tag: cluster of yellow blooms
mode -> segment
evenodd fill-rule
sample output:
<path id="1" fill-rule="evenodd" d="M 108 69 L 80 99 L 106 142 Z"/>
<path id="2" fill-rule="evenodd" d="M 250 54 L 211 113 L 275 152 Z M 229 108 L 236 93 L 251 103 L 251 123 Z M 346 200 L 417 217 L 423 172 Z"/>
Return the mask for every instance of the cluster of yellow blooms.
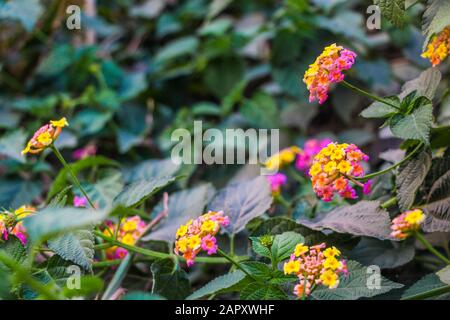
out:
<path id="1" fill-rule="evenodd" d="M 180 226 L 176 233 L 176 241 L 174 250 L 175 254 L 183 256 L 186 260 L 188 266 L 192 266 L 198 253 L 203 249 L 209 255 L 215 254 L 218 249 L 217 241 L 215 236 L 219 231 L 222 226 L 227 226 L 229 223 L 229 218 L 223 215 L 222 211 L 217 212 L 209 211 L 209 212 L 201 216 L 194 220 L 192 219 L 185 224 Z"/>
<path id="2" fill-rule="evenodd" d="M 30 206 L 24 205 L 17 209 L 13 212 L 6 211 L 4 212 L 0 212 L 0 236 L 4 241 L 8 240 L 9 235 L 13 235 L 17 237 L 21 241 L 24 246 L 27 242 L 27 233 L 22 221 L 24 218 L 36 212 L 36 208 Z"/>
<path id="3" fill-rule="evenodd" d="M 429 59 L 433 66 L 440 64 L 450 53 L 450 26 L 445 27 L 440 33 L 434 36 L 429 43 L 425 52 L 423 52 L 421 56 Z"/>
<path id="4" fill-rule="evenodd" d="M 275 170 L 275 171 L 287 165 L 291 164 L 302 151 L 299 147 L 295 146 L 291 146 L 291 147 L 283 149 L 279 152 L 273 155 L 269 158 L 268 158 L 264 164 L 267 169 L 270 170 Z"/>
<path id="5" fill-rule="evenodd" d="M 54 120 L 50 121 L 50 123 L 43 126 L 34 133 L 33 137 L 29 141 L 26 146 L 24 150 L 22 150 L 22 154 L 33 153 L 31 154 L 36 154 L 41 152 L 51 145 L 57 139 L 61 132 L 62 128 L 69 125 L 65 117 L 64 117 L 59 120 Z"/>
<path id="6" fill-rule="evenodd" d="M 395 238 L 402 240 L 406 238 L 414 232 L 419 230 L 421 223 L 425 220 L 425 216 L 420 208 L 414 210 L 406 211 L 397 217 L 392 221 L 391 230 L 392 230 L 391 235 Z"/>
<path id="7" fill-rule="evenodd" d="M 292 254 L 289 261 L 284 264 L 284 274 L 295 274 L 299 278 L 299 282 L 294 289 L 294 293 L 299 297 L 304 297 L 310 295 L 317 285 L 323 285 L 332 289 L 337 287 L 339 283 L 339 274 L 348 275 L 348 270 L 345 260 L 338 260 L 337 258 L 341 253 L 335 246 L 326 248 L 325 243 L 309 247 L 299 242 Z"/>

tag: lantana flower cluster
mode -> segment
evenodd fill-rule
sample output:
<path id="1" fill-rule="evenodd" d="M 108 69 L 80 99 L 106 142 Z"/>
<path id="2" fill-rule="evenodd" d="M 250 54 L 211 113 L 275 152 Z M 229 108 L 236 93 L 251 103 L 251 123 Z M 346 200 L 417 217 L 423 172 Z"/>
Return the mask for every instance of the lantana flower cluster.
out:
<path id="1" fill-rule="evenodd" d="M 311 178 L 314 191 L 323 201 L 328 202 L 333 199 L 334 193 L 338 193 L 341 197 L 351 199 L 357 198 L 356 192 L 352 185 L 352 183 L 363 188 L 363 194 L 369 194 L 371 187 L 371 180 L 363 184 L 353 179 L 356 177 L 363 177 L 365 174 L 363 167 L 361 165 L 361 161 L 368 161 L 369 157 L 365 154 L 354 144 L 346 144 L 330 143 L 314 157 L 313 164 L 309 171 Z"/>
<path id="2" fill-rule="evenodd" d="M 448 26 L 439 33 L 433 37 L 427 46 L 426 50 L 422 53 L 421 57 L 429 59 L 433 66 L 439 65 L 450 53 L 450 26 Z"/>
<path id="3" fill-rule="evenodd" d="M 185 224 L 180 226 L 176 233 L 176 239 L 174 251 L 176 255 L 183 256 L 186 261 L 188 266 L 193 266 L 196 257 L 201 250 L 205 251 L 209 256 L 216 253 L 218 249 L 217 241 L 215 236 L 219 231 L 222 226 L 227 226 L 229 223 L 229 218 L 221 211 L 217 212 L 209 211 L 209 212 L 201 216 L 194 220 L 192 219 Z"/>
<path id="4" fill-rule="evenodd" d="M 310 168 L 313 163 L 314 157 L 325 147 L 333 140 L 326 138 L 323 139 L 309 139 L 303 144 L 302 152 L 298 154 L 295 165 L 298 170 L 302 171 L 306 174 L 308 174 Z"/>
<path id="5" fill-rule="evenodd" d="M 281 173 L 277 173 L 272 175 L 267 176 L 267 178 L 270 184 L 272 194 L 275 195 L 279 194 L 281 191 L 281 187 L 287 183 L 287 177 L 285 174 Z"/>
<path id="6" fill-rule="evenodd" d="M 291 147 L 286 148 L 268 158 L 265 163 L 265 167 L 269 170 L 277 170 L 282 168 L 290 164 L 295 161 L 297 155 L 301 153 L 302 151 L 299 147 L 295 146 L 291 146 Z"/>
<path id="7" fill-rule="evenodd" d="M 24 205 L 17 209 L 13 212 L 6 211 L 0 213 L 0 236 L 3 240 L 7 241 L 10 235 L 16 236 L 21 242 L 25 246 L 27 243 L 27 233 L 22 221 L 25 218 L 30 215 L 35 213 L 36 209 L 32 206 Z"/>
<path id="8" fill-rule="evenodd" d="M 339 284 L 339 277 L 341 274 L 348 275 L 348 271 L 346 261 L 337 259 L 341 253 L 336 247 L 326 247 L 325 243 L 309 247 L 302 243 L 298 243 L 290 257 L 290 260 L 284 264 L 284 273 L 287 275 L 294 274 L 298 277 L 299 282 L 294 288 L 294 294 L 300 298 L 309 296 L 316 286 L 323 285 L 331 289 L 336 288 Z"/>
<path id="9" fill-rule="evenodd" d="M 111 221 L 105 221 L 106 227 L 102 234 L 111 237 L 117 233 L 117 240 L 125 244 L 130 245 L 134 245 L 144 232 L 146 228 L 146 223 L 138 216 L 133 216 L 122 219 L 119 226 L 115 223 Z M 106 257 L 109 260 L 122 259 L 128 254 L 128 250 L 117 246 L 113 246 L 105 249 Z"/>
<path id="10" fill-rule="evenodd" d="M 356 54 L 350 50 L 344 48 L 344 47 L 333 44 L 324 48 L 324 51 L 317 57 L 314 63 L 310 65 L 304 76 L 303 81 L 306 85 L 310 93 L 309 101 L 312 102 L 318 99 L 319 104 L 323 104 L 328 98 L 328 90 L 333 83 L 338 83 L 344 80 L 344 75 L 342 71 L 350 69 L 355 62 Z"/>
<path id="11" fill-rule="evenodd" d="M 62 130 L 62 128 L 69 125 L 66 119 L 64 117 L 59 120 L 51 120 L 50 123 L 43 126 L 35 132 L 33 136 L 28 142 L 26 146 L 22 151 L 22 154 L 28 154 L 26 153 L 36 154 L 41 152 L 54 143 L 60 134 Z"/>
<path id="12" fill-rule="evenodd" d="M 421 223 L 425 220 L 425 216 L 422 210 L 418 209 L 407 211 L 394 218 L 392 222 L 391 228 L 392 232 L 391 231 L 391 236 L 400 240 L 402 240 L 406 238 L 413 233 L 419 230 Z"/>

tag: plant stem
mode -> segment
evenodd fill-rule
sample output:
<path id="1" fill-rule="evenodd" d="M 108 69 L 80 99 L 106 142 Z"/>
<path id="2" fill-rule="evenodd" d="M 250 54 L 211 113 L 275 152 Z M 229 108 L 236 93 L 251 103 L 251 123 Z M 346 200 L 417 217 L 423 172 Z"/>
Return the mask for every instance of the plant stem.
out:
<path id="1" fill-rule="evenodd" d="M 450 260 L 448 259 L 433 247 L 423 236 L 420 232 L 415 232 L 414 235 L 427 249 L 443 262 L 447 265 L 450 265 Z"/>
<path id="2" fill-rule="evenodd" d="M 66 161 L 57 148 L 53 145 L 51 145 L 51 149 L 54 153 L 58 159 L 70 174 L 75 184 L 80 190 L 89 203 L 91 207 L 95 210 L 95 206 L 84 189 L 82 187 L 78 179 L 68 163 Z"/>
<path id="3" fill-rule="evenodd" d="M 400 299 L 402 300 L 420 300 L 425 299 L 443 294 L 449 292 L 450 292 L 450 285 L 445 286 L 441 287 L 440 287 L 414 295 L 403 298 Z"/>
<path id="4" fill-rule="evenodd" d="M 233 256 L 234 256 L 235 246 L 235 236 L 236 235 L 232 234 L 230 236 L 230 255 Z"/>
<path id="5" fill-rule="evenodd" d="M 404 158 L 400 161 L 394 164 L 383 170 L 379 171 L 366 175 L 363 177 L 355 177 L 355 179 L 361 181 L 365 181 L 369 179 L 386 173 L 394 169 L 402 164 L 408 160 L 422 147 L 423 143 L 421 142 L 420 142 L 413 151 L 412 151 Z"/>
<path id="6" fill-rule="evenodd" d="M 280 194 L 282 193 L 278 193 L 274 195 L 274 200 L 283 206 L 288 209 L 291 207 L 290 203 Z"/>
<path id="7" fill-rule="evenodd" d="M 171 258 L 170 254 L 143 248 L 125 244 L 119 241 L 109 237 L 98 231 L 94 230 L 94 234 L 99 237 L 113 245 L 121 247 L 128 250 L 132 252 L 138 253 L 151 258 L 158 259 Z M 214 263 L 219 264 L 224 263 L 228 263 L 228 259 L 217 257 L 197 257 L 195 261 L 206 263 Z M 239 257 L 239 261 L 244 259 L 247 257 Z"/>
<path id="8" fill-rule="evenodd" d="M 396 204 L 397 203 L 397 199 L 394 195 L 394 197 L 392 197 L 386 201 L 381 204 L 380 207 L 384 209 L 386 209 Z"/>
<path id="9" fill-rule="evenodd" d="M 355 86 L 349 83 L 344 80 L 341 83 L 348 88 L 358 93 L 371 99 L 382 103 L 390 106 L 398 110 L 399 108 L 400 107 L 396 106 L 393 104 L 380 97 L 370 93 Z"/>
<path id="10" fill-rule="evenodd" d="M 224 258 L 230 262 L 235 266 L 242 271 L 248 276 L 254 280 L 257 281 L 254 277 L 253 275 L 252 275 L 240 265 L 240 263 L 235 260 L 230 256 L 224 252 L 220 249 L 218 247 L 217 252 L 218 253 L 224 257 Z"/>

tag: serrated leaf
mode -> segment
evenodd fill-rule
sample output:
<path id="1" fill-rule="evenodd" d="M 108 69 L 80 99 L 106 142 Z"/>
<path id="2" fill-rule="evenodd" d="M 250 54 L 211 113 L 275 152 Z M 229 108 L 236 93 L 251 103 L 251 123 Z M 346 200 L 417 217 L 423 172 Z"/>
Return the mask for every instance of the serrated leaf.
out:
<path id="1" fill-rule="evenodd" d="M 269 186 L 266 177 L 260 176 L 249 181 L 244 182 L 232 183 L 224 189 L 220 190 L 209 205 L 209 210 L 218 211 L 222 210 L 230 219 L 230 224 L 225 228 L 228 233 L 235 234 L 244 229 L 246 224 L 251 220 L 261 215 L 269 209 L 272 202 L 272 198 Z"/>
<path id="2" fill-rule="evenodd" d="M 94 237 L 90 228 L 85 230 L 76 230 L 76 231 L 64 234 L 55 238 L 49 239 L 48 243 L 48 247 L 64 259 L 71 261 L 89 271 L 91 270 L 95 251 L 94 250 Z"/>
<path id="3" fill-rule="evenodd" d="M 445 285 L 439 278 L 436 274 L 432 273 L 425 276 L 411 286 L 406 290 L 405 291 L 402 296 L 402 299 L 409 299 L 418 294 L 442 287 L 446 286 Z"/>
<path id="4" fill-rule="evenodd" d="M 180 169 L 180 166 L 175 164 L 169 157 L 169 159 L 157 160 L 149 160 L 142 162 L 135 166 L 131 168 L 124 170 L 124 180 L 126 183 L 130 183 L 134 181 L 143 180 L 149 180 L 160 177 L 169 176 L 174 176 L 176 172 Z"/>
<path id="5" fill-rule="evenodd" d="M 393 134 L 397 137 L 404 139 L 408 139 L 419 140 L 427 144 L 429 143 L 430 129 L 433 121 L 432 106 L 431 104 L 426 104 L 421 106 L 416 109 L 410 114 L 405 115 L 401 114 L 395 115 L 390 121 L 390 128 Z"/>
<path id="6" fill-rule="evenodd" d="M 75 208 L 46 208 L 33 215 L 29 216 L 24 219 L 24 224 L 32 241 L 44 240 L 49 238 L 58 234 L 85 227 L 99 222 L 103 220 L 107 217 L 108 213 L 106 210 L 98 210 Z"/>
<path id="7" fill-rule="evenodd" d="M 417 191 L 422 184 L 431 166 L 431 155 L 428 149 L 424 148 L 420 153 L 416 154 L 405 163 L 400 166 L 398 173 L 396 176 L 397 196 L 399 206 L 402 211 L 406 211 L 413 205 Z"/>
<path id="8" fill-rule="evenodd" d="M 271 253 L 270 249 L 262 244 L 260 240 L 262 239 L 259 237 L 250 237 L 251 242 L 252 240 L 252 245 L 253 251 L 259 255 L 270 259 L 271 257 Z"/>
<path id="9" fill-rule="evenodd" d="M 357 261 L 365 265 L 377 265 L 382 269 L 399 267 L 411 261 L 414 257 L 415 253 L 415 249 L 412 243 L 405 241 L 401 242 L 383 241 L 371 238 L 363 238 L 353 250 L 349 254 L 349 258 Z"/>
<path id="10" fill-rule="evenodd" d="M 450 9 L 450 2 L 447 0 L 428 0 L 424 14 L 423 19 L 422 32 L 426 37 L 423 48 L 425 49 L 430 39 L 433 35 L 442 31 L 446 27 L 450 24 L 450 14 L 449 16 Z"/>
<path id="11" fill-rule="evenodd" d="M 167 176 L 165 177 L 154 178 L 150 181 L 144 180 L 137 181 L 128 185 L 114 198 L 113 205 L 122 205 L 129 208 L 135 207 L 168 185 L 174 182 L 178 178 L 174 177 Z"/>
<path id="12" fill-rule="evenodd" d="M 436 68 L 430 68 L 420 73 L 418 77 L 405 83 L 402 87 L 402 92 L 399 94 L 399 98 L 402 100 L 411 93 L 415 91 L 417 97 L 423 96 L 429 99 L 429 100 L 433 100 L 437 88 L 439 84 L 442 77 L 440 71 Z"/>
<path id="13" fill-rule="evenodd" d="M 391 223 L 388 212 L 385 210 L 380 208 L 380 201 L 361 201 L 353 205 L 347 205 L 339 207 L 327 213 L 319 214 L 315 219 L 311 220 L 303 218 L 298 220 L 298 223 L 314 230 L 319 230 L 330 229 L 339 233 L 346 233 L 359 236 L 367 236 L 377 238 L 381 240 L 390 239 L 390 223 Z"/>
<path id="14" fill-rule="evenodd" d="M 271 253 L 273 261 L 278 262 L 282 261 L 289 257 L 294 251 L 295 247 L 298 243 L 303 243 L 305 240 L 303 236 L 299 234 L 294 232 L 289 231 L 283 233 L 280 235 L 276 235 L 274 239 L 273 243 L 271 247 Z"/>
<path id="15" fill-rule="evenodd" d="M 443 228 L 448 227 L 450 219 L 450 157 L 433 159 L 432 167 L 426 179 L 426 184 L 430 184 L 429 189 L 426 199 L 426 203 L 422 208 L 426 214 L 431 215 L 435 219 L 434 224 L 442 220 L 444 225 L 440 224 Z"/>
<path id="16" fill-rule="evenodd" d="M 394 107 L 381 102 L 375 101 L 368 107 L 362 111 L 360 115 L 365 118 L 381 118 L 388 117 L 398 112 L 398 109 L 394 108 Z M 389 97 L 383 98 L 396 106 L 400 107 L 400 100 L 395 96 L 393 97 Z"/>
<path id="17" fill-rule="evenodd" d="M 26 259 L 27 257 L 27 253 L 26 249 L 18 238 L 13 235 L 9 235 L 8 240 L 2 243 L 0 243 L 0 250 L 4 251 L 9 257 L 13 259 L 17 262 L 19 263 L 23 263 Z M 0 262 L 0 270 L 3 266 Z"/>
<path id="18" fill-rule="evenodd" d="M 405 9 L 405 0 L 374 0 L 374 4 L 379 6 L 381 10 L 383 16 L 396 26 L 399 27 L 403 26 L 404 21 Z"/>
<path id="19" fill-rule="evenodd" d="M 202 297 L 220 292 L 220 291 L 231 287 L 237 284 L 245 278 L 245 273 L 239 270 L 238 270 L 216 278 L 209 282 L 204 286 L 193 293 L 186 298 L 186 300 L 191 300 L 198 299 Z"/>
<path id="20" fill-rule="evenodd" d="M 258 280 L 266 281 L 271 279 L 272 277 L 272 272 L 271 268 L 267 265 L 261 262 L 253 261 L 245 261 L 247 262 L 242 262 L 241 264 L 245 270 L 251 274 L 252 276 Z"/>
<path id="21" fill-rule="evenodd" d="M 254 282 L 246 286 L 242 291 L 240 297 L 243 300 L 282 300 L 287 299 L 287 295 L 279 288 L 277 286 L 264 284 L 265 283 Z"/>
<path id="22" fill-rule="evenodd" d="M 83 187 L 94 204 L 99 208 L 108 208 L 112 207 L 115 197 L 119 194 L 123 187 L 121 172 L 116 170 L 109 170 L 106 172 L 104 172 L 104 178 L 99 178 L 96 182 L 92 184 L 88 183 L 82 183 L 82 187 Z M 83 196 L 80 190 L 74 188 L 74 192 L 79 196 Z"/>
<path id="23" fill-rule="evenodd" d="M 147 236 L 143 238 L 144 241 L 153 240 L 159 240 L 163 241 L 174 242 L 176 231 L 180 225 L 185 224 L 189 219 L 199 217 L 203 212 L 205 207 L 211 196 L 212 187 L 207 184 L 191 189 L 185 190 L 174 193 L 169 196 L 168 206 L 169 210 L 168 216 L 159 222 L 153 231 Z M 160 212 L 159 208 L 163 208 L 161 204 L 155 209 L 155 212 Z"/>
<path id="24" fill-rule="evenodd" d="M 430 214 L 427 214 L 425 220 L 422 224 L 421 227 L 424 231 L 429 233 L 438 232 L 449 232 L 450 230 L 450 221 L 446 220 L 439 219 L 435 217 Z M 425 209 L 425 212 L 429 212 L 431 211 Z"/>
<path id="25" fill-rule="evenodd" d="M 175 266 L 173 260 L 168 258 L 169 259 L 164 259 L 155 261 L 151 266 L 151 271 L 153 275 L 153 282 L 152 293 L 160 295 L 169 299 L 185 299 L 189 294 L 191 290 L 189 281 L 187 273 L 183 270 Z"/>
<path id="26" fill-rule="evenodd" d="M 371 297 L 382 294 L 394 289 L 402 288 L 403 285 L 392 281 L 380 275 L 379 274 L 380 280 L 378 287 L 374 282 L 372 287 L 372 281 L 373 273 L 367 272 L 368 268 L 355 261 L 351 260 L 347 264 L 349 272 L 348 277 L 340 276 L 340 281 L 337 288 L 331 289 L 321 286 L 312 292 L 312 296 L 316 299 L 323 300 L 355 300 L 364 297 Z"/>

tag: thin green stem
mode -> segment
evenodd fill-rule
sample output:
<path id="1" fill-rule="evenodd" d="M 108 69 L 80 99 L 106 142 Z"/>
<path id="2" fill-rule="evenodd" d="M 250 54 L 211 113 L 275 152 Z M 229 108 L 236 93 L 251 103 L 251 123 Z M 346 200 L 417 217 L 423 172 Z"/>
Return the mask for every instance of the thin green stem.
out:
<path id="1" fill-rule="evenodd" d="M 402 300 L 421 300 L 437 296 L 445 293 L 450 292 L 450 285 L 448 285 L 441 287 L 437 288 L 427 291 L 414 295 L 403 298 L 400 299 Z"/>
<path id="2" fill-rule="evenodd" d="M 427 249 L 443 262 L 448 265 L 450 265 L 450 260 L 448 259 L 433 247 L 423 236 L 420 232 L 415 232 L 414 235 Z"/>
<path id="3" fill-rule="evenodd" d="M 224 258 L 230 262 L 237 268 L 242 271 L 248 276 L 254 280 L 257 281 L 257 279 L 252 275 L 244 268 L 241 266 L 239 262 L 235 260 L 230 256 L 224 252 L 220 249 L 217 249 L 217 253 L 218 253 L 224 257 Z"/>
<path id="4" fill-rule="evenodd" d="M 58 159 L 70 174 L 75 184 L 80 190 L 90 205 L 93 209 L 96 209 L 95 206 L 84 189 L 81 185 L 78 179 L 68 163 L 66 161 L 62 155 L 57 148 L 53 145 L 50 147 Z"/>
<path id="5" fill-rule="evenodd" d="M 386 209 L 396 204 L 397 203 L 397 199 L 394 195 L 394 197 L 392 197 L 386 201 L 381 204 L 380 207 L 384 209 Z"/>
<path id="6" fill-rule="evenodd" d="M 396 109 L 399 109 L 399 107 L 380 97 L 370 93 L 355 86 L 351 84 L 344 80 L 341 83 L 348 88 L 358 93 L 371 99 L 382 103 L 390 106 Z"/>
<path id="7" fill-rule="evenodd" d="M 230 255 L 233 256 L 234 256 L 235 248 L 235 235 L 233 234 L 229 236 L 230 240 Z"/>
<path id="8" fill-rule="evenodd" d="M 410 159 L 423 145 L 423 144 L 424 143 L 420 142 L 413 151 L 412 151 L 404 158 L 400 161 L 394 164 L 383 170 L 379 171 L 366 175 L 363 177 L 358 177 L 354 179 L 361 181 L 365 181 L 369 179 L 386 173 L 394 169 Z"/>
<path id="9" fill-rule="evenodd" d="M 154 259 L 158 259 L 171 258 L 172 256 L 171 254 L 165 253 L 143 248 L 125 244 L 119 241 L 109 237 L 98 231 L 94 230 L 94 234 L 99 237 L 113 245 L 121 247 L 128 250 L 132 252 L 138 253 L 143 255 Z M 199 262 L 215 264 L 225 264 L 229 262 L 229 260 L 224 258 L 216 257 L 197 257 L 195 261 Z M 239 260 L 243 260 L 247 257 L 239 257 Z"/>

